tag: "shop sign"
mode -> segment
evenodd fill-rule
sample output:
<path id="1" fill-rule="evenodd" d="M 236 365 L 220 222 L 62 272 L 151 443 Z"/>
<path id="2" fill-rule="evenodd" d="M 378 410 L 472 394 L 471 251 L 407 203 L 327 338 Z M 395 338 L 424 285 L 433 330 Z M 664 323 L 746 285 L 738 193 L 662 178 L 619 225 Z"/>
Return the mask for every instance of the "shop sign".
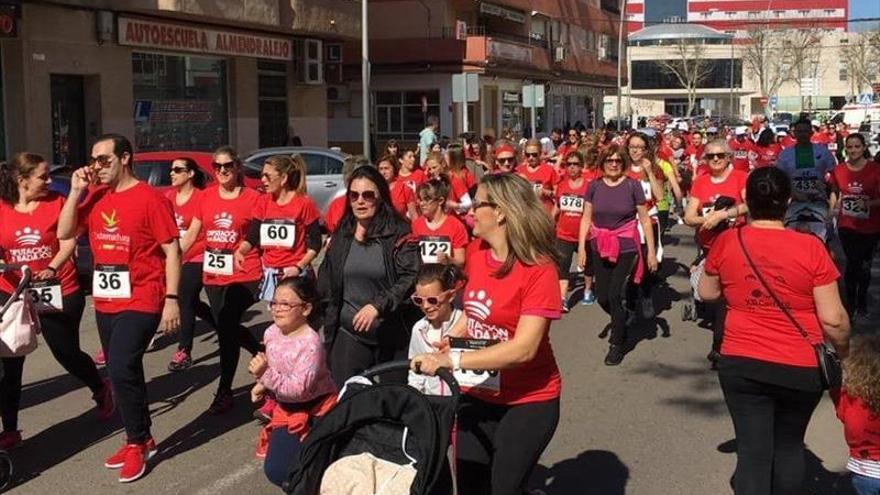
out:
<path id="1" fill-rule="evenodd" d="M 18 18 L 17 6 L 13 5 L 0 5 L 0 38 L 15 38 L 17 35 L 17 16 Z"/>
<path id="2" fill-rule="evenodd" d="M 486 14 L 491 15 L 516 22 L 522 24 L 524 24 L 526 20 L 526 15 L 522 12 L 486 2 L 482 2 L 480 6 L 480 12 Z"/>
<path id="3" fill-rule="evenodd" d="M 530 63 L 532 59 L 532 51 L 530 47 L 517 45 L 501 41 L 490 39 L 488 45 L 488 54 L 490 57 L 506 59 L 526 63 Z"/>
<path id="4" fill-rule="evenodd" d="M 123 45 L 177 51 L 183 51 L 217 55 L 250 57 L 288 61 L 292 59 L 292 42 L 288 39 L 251 33 L 208 29 L 188 25 L 167 23 L 123 17 L 119 17 L 118 24 L 119 43 Z"/>
<path id="5" fill-rule="evenodd" d="M 502 101 L 505 103 L 520 103 L 520 93 L 516 92 L 504 91 L 502 97 Z"/>

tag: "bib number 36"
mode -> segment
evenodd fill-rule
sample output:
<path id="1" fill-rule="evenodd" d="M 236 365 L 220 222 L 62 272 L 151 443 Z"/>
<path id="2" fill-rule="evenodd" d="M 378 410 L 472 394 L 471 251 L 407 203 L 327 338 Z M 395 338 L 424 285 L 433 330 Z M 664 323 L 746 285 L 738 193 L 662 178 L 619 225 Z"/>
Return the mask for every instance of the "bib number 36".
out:
<path id="1" fill-rule="evenodd" d="M 130 272 L 127 266 L 111 265 L 98 265 L 95 270 L 93 280 L 93 297 L 113 299 L 126 299 L 131 297 L 131 289 Z"/>

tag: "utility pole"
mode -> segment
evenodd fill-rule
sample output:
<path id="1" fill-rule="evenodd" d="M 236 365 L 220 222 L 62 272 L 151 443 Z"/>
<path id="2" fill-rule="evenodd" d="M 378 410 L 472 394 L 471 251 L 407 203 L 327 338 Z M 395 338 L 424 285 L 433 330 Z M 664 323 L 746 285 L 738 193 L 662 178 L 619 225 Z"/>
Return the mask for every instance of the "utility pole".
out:
<path id="1" fill-rule="evenodd" d="M 363 147 L 363 154 L 368 161 L 372 161 L 370 146 L 371 135 L 370 128 L 370 75 L 369 49 L 368 42 L 368 0 L 361 0 L 362 6 L 362 103 Z"/>
<path id="2" fill-rule="evenodd" d="M 617 130 L 620 131 L 622 127 L 622 68 L 623 60 L 624 20 L 626 16 L 626 10 L 627 0 L 620 0 L 619 26 L 618 41 L 618 55 L 617 74 L 618 78 L 617 101 Z"/>

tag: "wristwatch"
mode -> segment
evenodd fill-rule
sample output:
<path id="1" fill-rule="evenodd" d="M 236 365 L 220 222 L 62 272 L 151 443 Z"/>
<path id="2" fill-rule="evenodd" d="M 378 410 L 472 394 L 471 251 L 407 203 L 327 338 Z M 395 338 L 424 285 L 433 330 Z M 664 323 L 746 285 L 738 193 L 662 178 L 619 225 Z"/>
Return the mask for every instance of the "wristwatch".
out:
<path id="1" fill-rule="evenodd" d="M 458 350 L 452 350 L 449 355 L 452 365 L 453 371 L 460 371 L 461 369 L 460 363 L 462 351 Z"/>

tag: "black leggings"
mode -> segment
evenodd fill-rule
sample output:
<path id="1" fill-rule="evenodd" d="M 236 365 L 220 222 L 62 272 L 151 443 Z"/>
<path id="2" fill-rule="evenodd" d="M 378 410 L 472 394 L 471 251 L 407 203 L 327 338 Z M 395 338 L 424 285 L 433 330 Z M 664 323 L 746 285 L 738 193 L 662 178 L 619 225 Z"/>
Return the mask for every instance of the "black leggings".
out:
<path id="1" fill-rule="evenodd" d="M 237 367 L 240 354 L 240 348 L 244 348 L 253 355 L 264 350 L 252 333 L 240 323 L 244 314 L 256 301 L 255 295 L 259 282 L 253 282 L 244 284 L 239 283 L 223 286 L 207 286 L 206 290 L 216 327 L 219 345 L 221 369 L 218 391 L 230 391 Z"/>
<path id="2" fill-rule="evenodd" d="M 79 328 L 85 302 L 82 292 L 78 291 L 62 298 L 63 311 L 58 313 L 47 313 L 40 315 L 41 333 L 56 360 L 69 373 L 89 387 L 95 399 L 99 396 L 104 386 L 102 379 L 92 359 L 80 349 Z M 18 416 L 22 387 L 22 376 L 25 357 L 2 358 L 4 375 L 0 383 L 0 405 L 4 431 L 14 431 L 18 429 Z M 0 294 L 0 304 L 4 304 L 8 298 L 9 294 Z"/>
<path id="3" fill-rule="evenodd" d="M 822 396 L 822 391 L 812 392 L 792 389 L 757 381 L 721 371 L 718 376 L 736 434 L 737 460 L 734 489 L 736 495 L 799 495 L 805 471 L 804 436 L 811 417 Z"/>
<path id="4" fill-rule="evenodd" d="M 193 347 L 196 315 L 203 320 L 208 320 L 213 327 L 214 321 L 210 309 L 200 300 L 200 293 L 203 287 L 202 262 L 189 262 L 183 264 L 181 268 L 181 275 L 179 287 L 179 302 L 181 319 L 179 349 L 191 352 Z"/>
<path id="5" fill-rule="evenodd" d="M 458 487 L 460 495 L 522 495 L 531 474 L 541 455 L 553 437 L 559 421 L 560 409 L 560 399 L 516 405 L 491 404 L 472 397 L 464 397 L 459 414 L 456 450 Z"/>
<path id="6" fill-rule="evenodd" d="M 556 246 L 561 256 L 558 261 L 557 265 L 559 280 L 570 280 L 572 257 L 577 254 L 578 246 L 578 242 L 574 241 L 569 241 L 557 238 L 556 241 Z M 585 245 L 585 249 L 587 257 L 587 261 L 584 274 L 587 277 L 591 277 L 594 275 L 593 264 L 591 261 L 591 245 L 589 241 Z"/>
<path id="7" fill-rule="evenodd" d="M 593 289 L 598 302 L 602 308 L 611 318 L 610 343 L 614 345 L 624 345 L 626 338 L 626 314 L 624 306 L 624 297 L 628 280 L 633 271 L 636 261 L 636 252 L 621 252 L 616 264 L 603 259 L 594 250 L 592 262 L 595 273 L 595 281 Z"/>
<path id="8" fill-rule="evenodd" d="M 873 254 L 879 235 L 863 233 L 848 229 L 839 229 L 839 238 L 846 257 L 846 263 L 844 276 L 847 306 L 851 311 L 855 309 L 863 310 L 867 309 L 867 298 L 871 277 L 871 270 Z"/>
<path id="9" fill-rule="evenodd" d="M 647 260 L 647 248 L 646 244 L 642 244 L 641 251 L 646 256 L 642 256 L 641 261 L 643 265 L 643 277 L 639 284 L 630 283 L 626 291 L 627 306 L 633 310 L 638 299 L 647 299 L 652 297 L 652 290 L 657 281 L 658 277 L 648 269 Z M 652 222 L 652 228 L 655 244 L 655 253 L 659 242 L 659 228 L 657 223 Z"/>
<path id="10" fill-rule="evenodd" d="M 407 359 L 407 349 L 397 350 L 390 348 L 367 344 L 357 339 L 346 331 L 340 329 L 332 343 L 329 354 L 329 360 L 332 378 L 340 389 L 349 378 L 360 373 L 369 368 L 379 364 L 398 359 Z M 390 373 L 385 376 L 387 380 L 405 382 L 406 377 Z"/>

